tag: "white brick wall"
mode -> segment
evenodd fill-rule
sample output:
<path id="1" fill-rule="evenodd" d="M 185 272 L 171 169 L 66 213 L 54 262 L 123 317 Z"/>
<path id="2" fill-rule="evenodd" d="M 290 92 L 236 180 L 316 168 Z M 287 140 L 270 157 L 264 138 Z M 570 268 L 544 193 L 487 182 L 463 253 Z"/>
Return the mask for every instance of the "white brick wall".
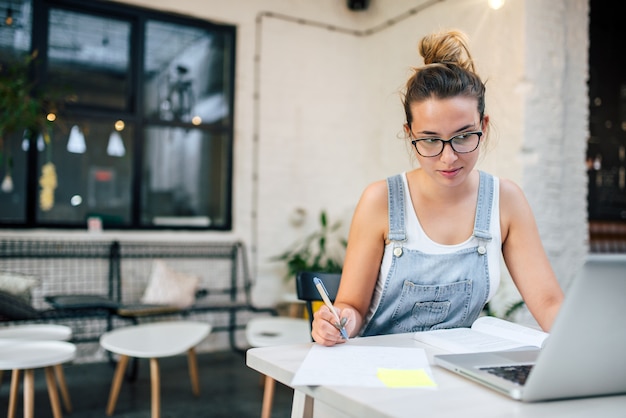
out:
<path id="1" fill-rule="evenodd" d="M 156 0 L 128 0 L 124 2 L 237 25 L 238 30 L 235 123 L 234 230 L 229 233 L 123 233 L 104 231 L 105 236 L 141 239 L 166 235 L 168 239 L 242 239 L 252 248 L 251 261 L 258 283 L 255 292 L 259 304 L 270 304 L 280 298 L 284 268 L 268 260 L 315 227 L 320 209 L 326 209 L 332 219 L 343 219 L 347 227 L 359 195 L 367 183 L 410 168 L 413 164 L 403 140 L 398 138 L 404 120 L 398 94 L 413 66 L 422 65 L 415 46 L 422 35 L 439 28 L 456 27 L 468 32 L 480 72 L 488 81 L 487 109 L 493 121 L 492 146 L 481 161 L 481 168 L 518 182 L 525 190 L 536 215 L 546 249 L 562 283 L 566 284 L 586 252 L 586 178 L 583 164 L 587 133 L 587 0 L 508 0 L 502 9 L 494 11 L 487 7 L 487 0 L 445 0 L 368 36 L 357 36 L 265 16 L 256 24 L 258 12 L 269 11 L 360 31 L 373 28 L 427 1 L 409 0 L 373 0 L 366 12 L 350 12 L 343 0 Z M 297 208 L 305 208 L 308 214 L 302 227 L 293 227 L 288 220 Z M 261 46 L 261 65 L 256 80 L 254 58 L 257 41 Z M 259 108 L 254 98 L 255 89 L 260 90 Z M 253 140 L 258 135 L 258 149 Z"/>

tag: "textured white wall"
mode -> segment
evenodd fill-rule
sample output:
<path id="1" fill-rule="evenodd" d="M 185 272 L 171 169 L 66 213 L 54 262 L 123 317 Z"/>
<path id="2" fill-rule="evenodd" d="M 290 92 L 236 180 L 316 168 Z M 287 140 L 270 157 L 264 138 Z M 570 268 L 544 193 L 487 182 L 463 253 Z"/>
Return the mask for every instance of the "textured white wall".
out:
<path id="1" fill-rule="evenodd" d="M 183 232 L 139 233 L 102 232 L 105 237 L 144 239 L 242 239 L 248 246 L 257 283 L 254 294 L 260 305 L 272 304 L 281 296 L 283 267 L 268 260 L 315 227 L 320 209 L 327 209 L 331 220 L 343 219 L 346 230 L 360 193 L 367 183 L 413 167 L 411 156 L 399 135 L 404 119 L 398 93 L 409 74 L 410 67 L 422 64 L 416 48 L 418 40 L 425 34 L 440 28 L 456 27 L 468 33 L 479 71 L 488 81 L 487 109 L 493 123 L 490 148 L 479 166 L 499 176 L 514 179 L 524 188 L 535 212 L 544 243 L 560 279 L 566 284 L 586 252 L 586 178 L 583 164 L 587 133 L 587 0 L 507 0 L 502 10 L 489 10 L 486 0 L 443 0 L 405 18 L 404 12 L 431 2 L 420 0 L 372 0 L 367 12 L 351 12 L 343 0 L 146 0 L 125 0 L 126 3 L 237 25 L 234 192 L 234 228 L 232 232 L 187 233 Z M 269 12 L 354 30 L 358 35 L 300 23 L 261 13 Z M 289 218 L 300 207 L 308 213 L 302 226 L 294 227 Z M 22 234 L 47 235 L 48 231 L 18 231 Z M 503 299 L 514 297 L 505 285 Z M 255 52 L 259 52 L 259 65 L 255 66 Z M 87 232 L 67 232 L 79 236 Z"/>
<path id="2" fill-rule="evenodd" d="M 544 246 L 562 286 L 567 289 L 573 276 L 582 265 L 588 250 L 587 237 L 587 178 L 584 166 L 585 153 L 588 134 L 588 94 L 586 86 L 588 75 L 588 0 L 557 0 L 548 2 L 540 0 L 526 0 L 525 5 L 523 37 L 524 55 L 522 74 L 516 90 L 522 100 L 523 120 L 522 141 L 514 149 L 510 149 L 521 163 L 521 177 L 517 178 L 523 188 L 534 211 Z M 509 280 L 505 279 L 498 303 L 502 306 L 519 297 Z"/>

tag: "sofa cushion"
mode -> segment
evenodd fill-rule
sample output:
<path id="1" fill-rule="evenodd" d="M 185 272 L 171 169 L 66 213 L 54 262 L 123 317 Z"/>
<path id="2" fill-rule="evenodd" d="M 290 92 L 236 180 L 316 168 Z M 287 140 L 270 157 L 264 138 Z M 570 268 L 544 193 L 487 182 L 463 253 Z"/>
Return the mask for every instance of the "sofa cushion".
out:
<path id="1" fill-rule="evenodd" d="M 20 297 L 6 291 L 0 290 L 0 318 L 8 320 L 20 320 L 37 319 L 39 315 L 38 311 L 32 307 L 29 303 L 27 303 Z"/>
<path id="2" fill-rule="evenodd" d="M 145 304 L 166 305 L 171 305 L 180 308 L 185 308 L 191 306 L 195 301 L 195 295 L 199 282 L 199 277 L 195 275 L 173 270 L 162 259 L 158 259 L 153 262 L 148 285 L 140 301 Z"/>
<path id="3" fill-rule="evenodd" d="M 22 298 L 26 303 L 30 304 L 31 300 L 31 293 L 32 289 L 40 284 L 40 283 L 37 277 L 29 275 L 7 271 L 0 271 L 0 290 Z"/>

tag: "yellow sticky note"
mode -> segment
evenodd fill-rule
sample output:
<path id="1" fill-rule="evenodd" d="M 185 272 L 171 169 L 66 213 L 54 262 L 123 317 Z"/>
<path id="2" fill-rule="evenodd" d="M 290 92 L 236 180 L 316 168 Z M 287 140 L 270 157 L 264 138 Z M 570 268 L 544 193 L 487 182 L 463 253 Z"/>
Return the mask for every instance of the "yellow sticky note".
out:
<path id="1" fill-rule="evenodd" d="M 383 368 L 379 368 L 377 372 L 377 377 L 388 387 L 396 388 L 405 387 L 437 387 L 436 383 L 431 379 L 424 369 L 410 370 L 389 369 Z"/>

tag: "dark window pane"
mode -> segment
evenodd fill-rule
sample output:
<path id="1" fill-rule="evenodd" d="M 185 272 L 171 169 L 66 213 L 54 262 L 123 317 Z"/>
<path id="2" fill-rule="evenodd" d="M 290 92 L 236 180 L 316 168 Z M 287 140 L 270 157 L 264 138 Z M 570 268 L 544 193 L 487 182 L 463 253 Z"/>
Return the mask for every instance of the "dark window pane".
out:
<path id="1" fill-rule="evenodd" d="M 0 65 L 21 63 L 35 50 L 38 54 L 34 67 L 25 71 L 35 87 L 34 91 L 53 103 L 44 110 L 52 124 L 48 132 L 28 134 L 3 120 L 5 131 L 0 143 L 0 225 L 53 228 L 87 228 L 87 218 L 95 216 L 102 218 L 104 228 L 139 229 L 172 228 L 229 229 L 231 225 L 232 114 L 235 35 L 234 27 L 189 19 L 111 2 L 0 0 L 0 23 L 11 13 L 13 24 L 0 26 Z"/>
<path id="2" fill-rule="evenodd" d="M 26 166 L 27 152 L 30 145 L 28 139 L 23 140 L 22 135 L 14 132 L 0 139 L 0 219 L 5 222 L 10 223 L 19 223 L 25 221 L 26 207 L 26 177 L 27 173 Z"/>
<path id="3" fill-rule="evenodd" d="M 130 86 L 129 68 L 130 24 L 126 22 L 74 12 L 52 9 L 50 13 L 48 56 L 48 80 L 55 85 L 69 89 L 75 96 L 77 106 L 94 106 L 112 109 L 125 110 L 129 108 Z"/>
<path id="4" fill-rule="evenodd" d="M 229 78 L 232 70 L 229 58 L 232 46 L 221 33 L 211 33 L 201 29 L 166 23 L 151 21 L 146 24 L 146 44 L 144 88 L 144 101 L 145 115 L 167 121 L 177 121 L 208 124 L 222 121 L 229 115 L 231 98 Z"/>
<path id="5" fill-rule="evenodd" d="M 32 9 L 32 4 L 30 0 L 0 0 L 0 19 L 2 19 L 0 26 L 0 62 L 7 62 L 17 54 L 26 54 L 30 51 L 31 45 Z M 10 16 L 9 24 L 7 24 L 7 20 Z"/>
<path id="6" fill-rule="evenodd" d="M 128 225 L 131 221 L 130 204 L 131 200 L 132 150 L 133 127 L 114 121 L 72 120 L 57 123 L 51 137 L 50 144 L 40 153 L 39 182 L 37 217 L 38 222 L 49 224 L 74 225 L 86 225 L 87 218 L 91 216 L 102 217 L 104 227 L 110 227 Z M 56 186 L 46 192 L 46 184 L 54 184 L 51 169 L 54 169 L 56 176 Z M 49 191 L 53 192 L 54 200 L 50 199 Z"/>
<path id="7" fill-rule="evenodd" d="M 229 166 L 230 142 L 226 136 L 212 134 L 196 129 L 160 128 L 155 127 L 146 130 L 146 141 L 144 151 L 144 164 L 142 180 L 143 200 L 142 205 L 143 209 L 141 218 L 144 225 L 189 226 L 223 228 L 229 225 Z"/>

